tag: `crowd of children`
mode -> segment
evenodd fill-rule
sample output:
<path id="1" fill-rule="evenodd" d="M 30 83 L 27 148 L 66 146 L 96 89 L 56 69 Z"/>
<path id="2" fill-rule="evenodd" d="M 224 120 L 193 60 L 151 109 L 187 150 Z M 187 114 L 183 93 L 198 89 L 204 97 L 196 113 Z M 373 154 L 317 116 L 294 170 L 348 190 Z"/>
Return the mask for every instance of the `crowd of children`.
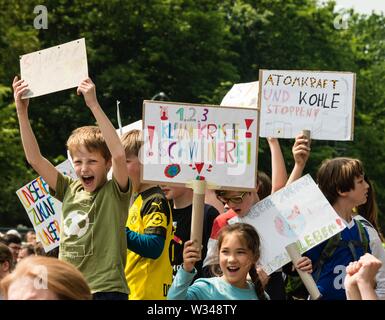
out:
<path id="1" fill-rule="evenodd" d="M 207 195 L 204 211 L 202 248 L 197 248 L 190 239 L 193 194 L 191 189 L 184 187 L 159 186 L 141 183 L 140 155 L 143 139 L 139 130 L 131 131 L 120 137 L 98 103 L 95 86 L 91 79 L 85 79 L 77 89 L 77 94 L 83 96 L 85 103 L 95 118 L 98 126 L 86 126 L 74 130 L 67 141 L 67 147 L 72 157 L 77 179 L 73 179 L 60 173 L 41 153 L 28 117 L 29 99 L 22 99 L 22 95 L 28 91 L 28 84 L 16 77 L 13 83 L 14 95 L 22 142 L 27 160 L 35 170 L 49 185 L 51 194 L 63 202 L 60 235 L 59 258 L 36 257 L 34 249 L 9 235 L 3 236 L 0 245 L 0 286 L 2 299 L 87 299 L 102 300 L 223 299 L 282 300 L 287 298 L 285 291 L 285 279 L 297 269 L 311 273 L 324 299 L 385 299 L 385 252 L 382 246 L 382 235 L 377 224 L 377 210 L 373 187 L 365 176 L 362 163 L 358 159 L 338 158 L 324 160 L 317 173 L 318 186 L 347 227 L 342 232 L 307 251 L 294 267 L 290 264 L 268 276 L 258 263 L 260 256 L 260 240 L 255 228 L 241 221 L 259 201 L 301 177 L 310 153 L 310 140 L 301 133 L 296 137 L 292 150 L 295 164 L 291 174 L 287 175 L 285 162 L 277 139 L 268 139 L 272 159 L 271 178 L 262 172 L 257 172 L 257 191 L 217 190 Z M 44 272 L 52 276 L 42 287 L 36 288 L 34 279 L 44 280 Z M 113 172 L 111 181 L 106 177 L 111 167 Z M 240 219 L 236 224 L 234 218 Z"/>

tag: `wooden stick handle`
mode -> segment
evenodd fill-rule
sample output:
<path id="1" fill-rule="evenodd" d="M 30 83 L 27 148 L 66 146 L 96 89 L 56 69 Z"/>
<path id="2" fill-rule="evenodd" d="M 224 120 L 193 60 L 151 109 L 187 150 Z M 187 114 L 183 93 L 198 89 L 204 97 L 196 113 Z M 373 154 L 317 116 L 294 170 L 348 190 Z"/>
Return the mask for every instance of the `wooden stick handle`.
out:
<path id="1" fill-rule="evenodd" d="M 206 180 L 193 180 L 193 200 L 192 213 L 191 230 L 191 234 L 190 239 L 194 241 L 194 244 L 200 251 L 202 244 L 203 222 L 204 218 L 204 211 L 206 184 Z"/>
<path id="2" fill-rule="evenodd" d="M 297 271 L 300 277 L 306 288 L 309 293 L 312 300 L 316 300 L 320 299 L 322 295 L 321 294 L 312 276 L 308 273 L 297 269 Z M 297 244 L 294 242 L 285 247 L 294 265 L 296 265 L 296 263 L 301 257 Z"/>
<path id="3" fill-rule="evenodd" d="M 308 141 L 308 146 L 310 146 L 311 140 L 311 131 L 306 129 L 304 129 L 303 131 L 302 129 L 302 134 L 305 135 L 309 142 Z"/>

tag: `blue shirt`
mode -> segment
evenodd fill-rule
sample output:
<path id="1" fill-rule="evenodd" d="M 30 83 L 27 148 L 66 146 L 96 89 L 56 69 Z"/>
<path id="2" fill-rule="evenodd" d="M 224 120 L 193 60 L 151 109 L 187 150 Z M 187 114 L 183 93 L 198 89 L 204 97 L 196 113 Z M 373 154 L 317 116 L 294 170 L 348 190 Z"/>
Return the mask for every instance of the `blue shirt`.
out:
<path id="1" fill-rule="evenodd" d="M 346 268 L 349 263 L 355 260 L 350 249 L 346 246 L 342 247 L 338 247 L 330 258 L 326 260 L 323 266 L 318 280 L 316 283 L 322 296 L 322 299 L 327 300 L 346 300 L 346 295 L 344 285 L 344 281 L 346 273 Z M 346 241 L 353 240 L 360 241 L 360 237 L 357 222 L 356 224 L 353 218 L 350 223 L 346 223 L 347 225 L 345 229 L 341 232 L 341 238 Z M 305 255 L 311 259 L 314 268 L 320 256 L 328 241 L 327 240 L 306 252 Z M 363 248 L 355 246 L 355 251 L 358 259 L 365 253 Z M 315 278 L 316 270 L 312 274 Z M 365 231 L 369 240 L 369 237 L 366 230 Z"/>
<path id="2" fill-rule="evenodd" d="M 243 289 L 233 286 L 220 277 L 206 278 L 199 278 L 190 286 L 191 283 L 197 271 L 194 269 L 192 273 L 187 272 L 182 268 L 180 268 L 177 273 L 171 286 L 168 292 L 167 299 L 170 300 L 258 300 L 253 284 L 248 281 L 248 288 Z"/>

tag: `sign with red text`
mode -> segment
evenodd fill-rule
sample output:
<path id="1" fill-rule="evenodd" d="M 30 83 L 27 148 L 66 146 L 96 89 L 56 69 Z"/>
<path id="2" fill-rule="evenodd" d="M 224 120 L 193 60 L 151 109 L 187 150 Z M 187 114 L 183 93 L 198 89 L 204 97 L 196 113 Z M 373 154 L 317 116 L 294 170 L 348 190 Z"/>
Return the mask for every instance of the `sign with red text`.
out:
<path id="1" fill-rule="evenodd" d="M 20 71 L 21 77 L 28 85 L 29 91 L 22 98 L 31 98 L 71 88 L 76 87 L 85 79 L 88 77 L 88 70 L 86 50 L 85 39 L 84 38 L 73 41 L 49 48 L 20 56 Z"/>
<path id="2" fill-rule="evenodd" d="M 233 108 L 203 105 L 155 101 L 144 101 L 143 112 L 143 128 L 144 146 L 142 154 L 143 169 L 142 174 L 142 181 L 154 183 L 173 184 L 186 184 L 195 179 L 205 179 L 208 183 L 219 187 L 243 190 L 248 190 L 256 188 L 257 153 L 258 143 L 258 110 L 243 108 Z"/>
<path id="3" fill-rule="evenodd" d="M 347 72 L 298 71 L 277 70 L 260 70 L 259 87 L 259 107 L 261 112 L 260 135 L 262 137 L 293 138 L 303 130 L 311 130 L 311 139 L 343 141 L 353 140 L 355 93 L 355 74 Z"/>
<path id="4" fill-rule="evenodd" d="M 254 205 L 246 216 L 241 218 L 237 216 L 229 220 L 229 224 L 237 222 L 247 223 L 253 225 L 257 231 L 261 240 L 261 254 L 259 262 L 267 274 L 270 274 L 291 261 L 285 247 L 291 243 L 296 242 L 301 254 L 312 248 L 336 234 L 340 232 L 345 228 L 345 224 L 332 207 L 309 174 L 308 174 L 276 192 Z"/>
<path id="5" fill-rule="evenodd" d="M 49 194 L 49 187 L 42 177 L 38 177 L 20 189 L 16 192 L 25 209 L 37 235 L 37 240 L 41 242 L 43 245 L 45 252 L 48 252 L 59 245 L 60 226 L 62 203 Z M 59 171 L 66 175 L 76 178 L 76 175 L 68 159 L 57 166 L 56 167 Z"/>

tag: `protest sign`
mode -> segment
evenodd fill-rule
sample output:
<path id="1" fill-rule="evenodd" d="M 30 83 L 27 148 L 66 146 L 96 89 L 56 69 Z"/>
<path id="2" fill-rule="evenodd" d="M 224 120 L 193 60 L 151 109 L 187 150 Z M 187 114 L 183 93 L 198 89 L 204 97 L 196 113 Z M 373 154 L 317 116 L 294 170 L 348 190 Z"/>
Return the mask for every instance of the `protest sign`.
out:
<path id="1" fill-rule="evenodd" d="M 31 98 L 71 88 L 76 87 L 85 79 L 88 77 L 88 71 L 85 38 L 76 40 L 46 49 L 23 55 L 20 58 L 20 71 L 21 77 L 28 85 L 29 91 L 21 98 Z"/>
<path id="2" fill-rule="evenodd" d="M 143 168 L 142 173 L 142 181 L 150 183 L 177 184 L 185 184 L 197 179 L 205 179 L 207 183 L 225 188 L 244 190 L 254 189 L 256 185 L 255 177 L 257 168 L 258 127 L 258 115 L 257 110 L 242 108 L 234 108 L 156 101 L 144 101 L 143 116 L 144 147 L 142 157 Z"/>
<path id="3" fill-rule="evenodd" d="M 345 226 L 342 220 L 337 214 L 315 183 L 309 174 L 287 186 L 254 205 L 246 216 L 241 218 L 237 216 L 229 220 L 229 223 L 241 222 L 253 225 L 258 232 L 261 239 L 261 252 L 260 263 L 267 274 L 270 274 L 289 262 L 290 258 L 285 248 L 292 243 L 296 242 L 301 254 L 343 230 Z"/>
<path id="4" fill-rule="evenodd" d="M 18 190 L 16 193 L 23 205 L 33 226 L 37 236 L 37 240 L 41 242 L 46 253 L 58 246 L 59 242 L 61 214 L 62 203 L 49 194 L 49 187 L 42 177 L 38 177 Z M 66 175 L 76 178 L 76 175 L 69 161 L 67 159 L 56 167 L 59 171 Z"/>
<path id="5" fill-rule="evenodd" d="M 228 106 L 241 107 L 257 109 L 257 105 L 259 88 L 259 81 L 254 81 L 256 82 L 242 83 L 234 84 L 232 88 L 227 92 L 220 105 L 223 106 Z"/>
<path id="6" fill-rule="evenodd" d="M 261 112 L 260 137 L 293 138 L 303 130 L 311 130 L 311 139 L 328 140 L 353 140 L 355 87 L 355 74 L 347 72 L 298 71 L 277 70 L 260 70 L 259 83 L 259 108 Z"/>

